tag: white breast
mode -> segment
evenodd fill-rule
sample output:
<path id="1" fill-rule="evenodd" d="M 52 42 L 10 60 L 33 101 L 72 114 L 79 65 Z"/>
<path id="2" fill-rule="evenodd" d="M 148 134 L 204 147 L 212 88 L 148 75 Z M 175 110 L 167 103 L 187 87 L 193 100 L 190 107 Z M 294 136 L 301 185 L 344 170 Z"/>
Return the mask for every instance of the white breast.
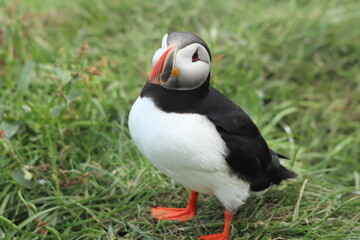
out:
<path id="1" fill-rule="evenodd" d="M 244 203 L 249 194 L 249 184 L 242 181 L 236 177 L 229 173 L 229 169 L 225 159 L 228 150 L 225 143 L 213 124 L 204 116 L 197 114 L 167 113 L 158 109 L 150 98 L 143 98 L 139 97 L 134 104 L 129 115 L 129 127 L 131 135 L 135 143 L 143 155 L 154 165 L 161 171 L 179 183 L 190 189 L 207 194 L 215 194 L 228 210 L 233 210 Z"/>

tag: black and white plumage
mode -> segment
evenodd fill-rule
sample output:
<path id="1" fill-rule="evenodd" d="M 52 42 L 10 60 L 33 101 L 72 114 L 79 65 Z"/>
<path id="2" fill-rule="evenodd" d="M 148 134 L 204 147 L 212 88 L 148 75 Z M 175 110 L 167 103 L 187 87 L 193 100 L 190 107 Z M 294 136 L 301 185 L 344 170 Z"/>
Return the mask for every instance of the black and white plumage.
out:
<path id="1" fill-rule="evenodd" d="M 256 126 L 247 114 L 239 107 L 225 96 L 210 86 L 210 67 L 211 55 L 208 47 L 202 39 L 190 33 L 180 32 L 175 32 L 164 35 L 162 46 L 155 54 L 153 60 L 154 69 L 140 96 L 133 105 L 129 118 L 129 127 L 132 138 L 143 155 L 162 172 L 187 188 L 200 193 L 215 195 L 230 213 L 235 213 L 238 208 L 243 205 L 252 192 L 257 192 L 265 190 L 273 184 L 278 184 L 284 179 L 296 177 L 296 174 L 288 170 L 280 164 L 279 159 L 280 155 L 270 149 Z"/>

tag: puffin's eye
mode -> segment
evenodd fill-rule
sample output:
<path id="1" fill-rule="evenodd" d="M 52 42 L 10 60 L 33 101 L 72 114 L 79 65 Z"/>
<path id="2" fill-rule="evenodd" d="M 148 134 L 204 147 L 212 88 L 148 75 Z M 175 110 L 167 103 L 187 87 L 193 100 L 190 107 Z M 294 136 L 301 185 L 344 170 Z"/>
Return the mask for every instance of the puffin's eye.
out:
<path id="1" fill-rule="evenodd" d="M 195 50 L 197 51 L 193 54 L 192 58 L 192 62 L 195 62 L 201 59 L 199 57 L 198 54 L 198 50 Z"/>

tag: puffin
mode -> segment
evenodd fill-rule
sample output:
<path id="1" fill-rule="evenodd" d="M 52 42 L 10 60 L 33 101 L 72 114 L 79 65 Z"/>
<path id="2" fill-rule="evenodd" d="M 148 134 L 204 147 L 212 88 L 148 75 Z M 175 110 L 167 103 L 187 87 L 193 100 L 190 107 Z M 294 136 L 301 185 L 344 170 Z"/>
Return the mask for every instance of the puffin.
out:
<path id="1" fill-rule="evenodd" d="M 183 208 L 175 208 L 155 207 L 151 209 L 152 216 L 158 220 L 164 219 L 183 222 L 187 221 L 196 215 L 198 193 L 216 196 L 225 209 L 224 213 L 225 219 L 223 232 L 204 236 L 198 238 L 205 240 L 229 240 L 232 217 L 251 195 L 260 195 L 270 188 L 272 184 L 278 184 L 283 180 L 298 176 L 280 164 L 279 158 L 288 158 L 270 149 L 257 127 L 245 111 L 224 95 L 210 86 L 211 53 L 208 46 L 203 39 L 191 33 L 178 31 L 165 34 L 162 40 L 162 45 L 155 53 L 152 60 L 153 69 L 140 94 L 130 110 L 128 122 L 130 134 L 135 144 L 144 157 L 150 161 L 156 168 L 179 184 L 190 190 L 190 196 L 187 206 Z"/>

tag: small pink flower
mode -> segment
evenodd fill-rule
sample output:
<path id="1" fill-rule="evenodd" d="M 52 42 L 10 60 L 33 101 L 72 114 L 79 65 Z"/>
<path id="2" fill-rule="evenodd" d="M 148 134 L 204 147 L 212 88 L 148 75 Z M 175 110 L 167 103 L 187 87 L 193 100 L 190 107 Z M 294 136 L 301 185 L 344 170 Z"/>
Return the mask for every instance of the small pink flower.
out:
<path id="1" fill-rule="evenodd" d="M 4 130 L 0 130 L 0 139 L 4 138 L 5 136 L 5 131 Z"/>

